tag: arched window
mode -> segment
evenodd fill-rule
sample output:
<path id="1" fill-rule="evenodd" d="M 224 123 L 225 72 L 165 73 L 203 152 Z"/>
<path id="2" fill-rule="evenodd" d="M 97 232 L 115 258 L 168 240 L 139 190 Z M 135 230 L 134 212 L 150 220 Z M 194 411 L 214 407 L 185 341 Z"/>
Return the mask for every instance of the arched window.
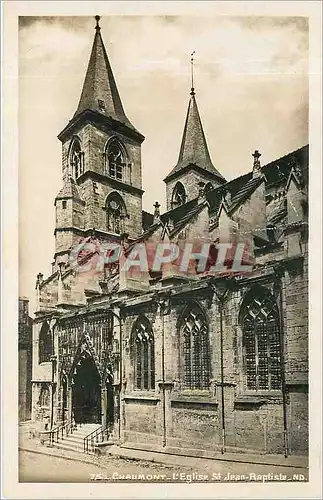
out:
<path id="1" fill-rule="evenodd" d="M 249 293 L 243 303 L 240 315 L 242 325 L 243 337 L 243 346 L 244 368 L 247 389 L 254 390 L 263 390 L 280 389 L 281 385 L 281 366 L 280 343 L 280 331 L 279 312 L 274 297 L 264 289 L 258 289 Z"/>
<path id="2" fill-rule="evenodd" d="M 146 317 L 138 318 L 134 326 L 132 337 L 132 347 L 134 367 L 134 384 L 136 389 L 146 390 L 155 389 L 155 366 L 154 341 L 153 332 L 149 321 Z"/>
<path id="3" fill-rule="evenodd" d="M 124 147 L 120 143 L 120 142 L 114 139 L 108 145 L 106 153 L 106 168 L 107 174 L 111 177 L 116 179 L 122 181 L 124 177 L 124 168 L 126 164 L 126 153 Z"/>
<path id="4" fill-rule="evenodd" d="M 182 183 L 181 182 L 177 182 L 173 191 L 172 198 L 172 208 L 175 208 L 182 205 L 186 203 L 186 194 L 185 189 Z"/>
<path id="5" fill-rule="evenodd" d="M 41 328 L 39 336 L 39 363 L 47 362 L 51 360 L 50 359 L 52 354 L 52 335 L 47 322 L 44 322 Z"/>
<path id="6" fill-rule="evenodd" d="M 181 319 L 180 327 L 181 352 L 183 359 L 181 363 L 182 383 L 184 388 L 199 389 L 205 389 L 209 387 L 210 375 L 210 354 L 208 328 L 207 322 L 204 314 L 198 306 L 192 304 L 192 307 L 188 307 Z"/>
<path id="7" fill-rule="evenodd" d="M 125 204 L 122 198 L 119 194 L 115 192 L 116 193 L 111 193 L 108 197 L 106 201 L 106 207 L 107 227 L 108 231 L 111 231 L 118 234 L 122 233 L 124 230 L 123 223 L 124 219 L 127 215 Z"/>
<path id="8" fill-rule="evenodd" d="M 72 145 L 70 152 L 70 170 L 72 174 L 72 177 L 76 180 L 84 171 L 84 167 L 83 154 L 81 150 L 81 146 L 79 140 L 75 138 Z"/>

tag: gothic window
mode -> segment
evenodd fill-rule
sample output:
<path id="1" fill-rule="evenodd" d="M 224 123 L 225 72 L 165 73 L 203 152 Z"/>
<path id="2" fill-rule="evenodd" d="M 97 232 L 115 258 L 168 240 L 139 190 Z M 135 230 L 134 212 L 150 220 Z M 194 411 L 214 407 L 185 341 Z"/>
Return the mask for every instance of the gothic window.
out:
<path id="1" fill-rule="evenodd" d="M 154 344 L 154 338 L 152 329 L 150 323 L 146 317 L 138 318 L 134 326 L 132 341 L 132 345 L 134 368 L 134 385 L 136 389 L 146 390 L 155 389 L 155 367 Z"/>
<path id="2" fill-rule="evenodd" d="M 75 180 L 82 174 L 84 170 L 83 165 L 83 154 L 81 150 L 81 146 L 79 141 L 78 139 L 74 139 L 70 152 L 70 171 L 71 169 L 72 176 Z"/>
<path id="3" fill-rule="evenodd" d="M 122 233 L 124 229 L 123 226 L 123 221 L 127 214 L 125 204 L 121 196 L 117 193 L 113 193 L 108 196 L 106 203 L 107 230 L 118 234 Z"/>
<path id="4" fill-rule="evenodd" d="M 107 162 L 106 169 L 109 176 L 118 180 L 122 181 L 124 176 L 123 173 L 124 166 L 126 165 L 126 155 L 124 149 L 121 145 L 118 140 L 113 140 L 109 143 L 106 154 Z"/>
<path id="5" fill-rule="evenodd" d="M 47 362 L 51 360 L 50 359 L 52 354 L 52 335 L 47 322 L 45 322 L 42 326 L 40 331 L 39 338 L 39 363 Z"/>
<path id="6" fill-rule="evenodd" d="M 184 388 L 197 389 L 206 389 L 209 387 L 210 375 L 210 351 L 209 344 L 208 327 L 206 319 L 201 309 L 197 306 L 187 308 L 187 309 L 181 320 L 180 327 L 181 349 L 183 360 L 181 364 L 182 376 L 182 383 Z"/>
<path id="7" fill-rule="evenodd" d="M 186 203 L 186 194 L 185 189 L 182 183 L 181 182 L 177 182 L 173 191 L 172 198 L 172 208 L 175 208 L 182 205 Z"/>
<path id="8" fill-rule="evenodd" d="M 281 385 L 281 367 L 280 344 L 280 333 L 279 312 L 273 296 L 265 291 L 257 289 L 257 294 L 253 293 L 246 298 L 242 307 L 241 319 L 242 323 L 243 339 L 244 368 L 246 380 L 246 388 L 252 390 L 269 390 L 280 389 Z"/>

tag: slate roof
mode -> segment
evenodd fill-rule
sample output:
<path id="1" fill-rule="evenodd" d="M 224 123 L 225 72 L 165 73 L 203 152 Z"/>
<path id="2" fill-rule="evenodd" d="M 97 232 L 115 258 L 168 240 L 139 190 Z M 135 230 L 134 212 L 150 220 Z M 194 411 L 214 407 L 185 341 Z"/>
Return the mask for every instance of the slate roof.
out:
<path id="1" fill-rule="evenodd" d="M 289 175 L 292 166 L 297 166 L 300 168 L 303 178 L 305 185 L 308 181 L 309 147 L 310 146 L 306 145 L 292 152 L 287 154 L 280 158 L 269 163 L 262 167 L 262 171 L 266 177 L 266 182 L 268 185 L 273 184 L 280 182 L 287 182 Z"/>
<path id="2" fill-rule="evenodd" d="M 280 203 L 276 203 L 276 206 L 274 206 L 272 211 L 268 217 L 267 221 L 271 224 L 275 225 L 278 222 L 284 218 L 287 214 L 287 206 L 284 199 L 279 202 Z"/>
<path id="3" fill-rule="evenodd" d="M 175 224 L 181 220 L 191 209 L 197 205 L 197 198 L 196 198 L 192 200 L 167 212 L 166 212 L 161 215 L 161 219 L 163 223 L 164 223 L 170 220 Z"/>
<path id="4" fill-rule="evenodd" d="M 184 216 L 174 224 L 173 228 L 170 232 L 170 237 L 172 237 L 176 234 L 182 229 L 183 229 L 188 222 L 204 208 L 205 204 L 206 203 L 203 203 L 192 206 L 192 208 L 186 212 L 185 216 Z"/>
<path id="5" fill-rule="evenodd" d="M 263 177 L 259 176 L 261 177 L 252 178 L 249 180 L 240 189 L 232 198 L 231 196 L 231 200 L 228 204 L 228 208 L 230 213 L 231 213 L 240 205 L 249 198 L 254 191 L 263 181 Z"/>
<path id="6" fill-rule="evenodd" d="M 62 199 L 67 199 L 71 198 L 75 199 L 82 200 L 82 199 L 78 191 L 77 186 L 74 179 L 70 176 L 65 180 L 63 187 L 59 192 L 55 199 L 57 200 Z"/>
<path id="7" fill-rule="evenodd" d="M 214 166 L 211 160 L 207 145 L 206 139 L 204 133 L 194 92 L 192 90 L 185 123 L 178 162 L 171 172 L 168 174 L 164 180 L 172 178 L 172 177 L 183 169 L 190 166 L 194 167 L 195 166 L 209 173 L 223 181 L 226 181 Z"/>
<path id="8" fill-rule="evenodd" d="M 124 110 L 111 67 L 101 35 L 99 26 L 97 26 L 91 53 L 86 74 L 80 99 L 74 118 L 86 110 L 91 110 L 116 120 L 126 125 L 131 129 L 136 130 L 127 117 Z"/>
<path id="9" fill-rule="evenodd" d="M 154 217 L 153 214 L 143 210 L 142 213 L 142 222 L 143 230 L 145 231 L 152 225 Z"/>

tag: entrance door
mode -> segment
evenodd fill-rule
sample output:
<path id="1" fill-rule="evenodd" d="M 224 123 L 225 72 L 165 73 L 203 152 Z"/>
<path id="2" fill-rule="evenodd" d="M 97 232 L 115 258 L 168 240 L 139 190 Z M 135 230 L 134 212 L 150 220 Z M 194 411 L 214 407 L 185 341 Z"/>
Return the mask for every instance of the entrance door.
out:
<path id="1" fill-rule="evenodd" d="M 75 421 L 77 423 L 101 423 L 101 396 L 100 377 L 94 362 L 91 357 L 87 357 L 80 360 L 76 367 L 76 372 L 74 376 L 74 382 L 72 396 L 72 403 Z"/>

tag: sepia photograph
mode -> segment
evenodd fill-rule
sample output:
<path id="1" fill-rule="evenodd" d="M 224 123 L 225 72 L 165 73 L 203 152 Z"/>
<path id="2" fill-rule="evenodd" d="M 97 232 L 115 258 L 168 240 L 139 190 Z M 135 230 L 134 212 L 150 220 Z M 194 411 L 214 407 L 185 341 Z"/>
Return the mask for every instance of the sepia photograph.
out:
<path id="1" fill-rule="evenodd" d="M 87 483 L 94 488 L 125 487 L 124 494 L 111 489 L 108 497 L 138 498 L 140 487 L 201 487 L 208 484 L 216 499 L 215 485 L 223 491 L 235 484 L 238 499 L 240 487 L 293 486 L 297 489 L 311 481 L 309 404 L 311 331 L 309 265 L 312 251 L 310 222 L 312 201 L 310 173 L 322 167 L 311 159 L 310 120 L 310 16 L 262 13 L 249 3 L 246 12 L 217 14 L 215 1 L 194 15 L 178 8 L 175 12 L 144 12 L 144 2 L 130 12 L 119 3 L 117 12 L 103 8 L 111 2 L 96 2 L 97 12 L 79 15 L 74 2 L 57 2 L 74 5 L 73 14 L 17 15 L 18 250 L 17 339 L 17 401 L 10 404 L 17 414 L 17 481 L 26 487 L 39 483 Z M 152 490 L 156 499 L 168 490 Z M 196 499 L 204 495 L 196 488 Z"/>

